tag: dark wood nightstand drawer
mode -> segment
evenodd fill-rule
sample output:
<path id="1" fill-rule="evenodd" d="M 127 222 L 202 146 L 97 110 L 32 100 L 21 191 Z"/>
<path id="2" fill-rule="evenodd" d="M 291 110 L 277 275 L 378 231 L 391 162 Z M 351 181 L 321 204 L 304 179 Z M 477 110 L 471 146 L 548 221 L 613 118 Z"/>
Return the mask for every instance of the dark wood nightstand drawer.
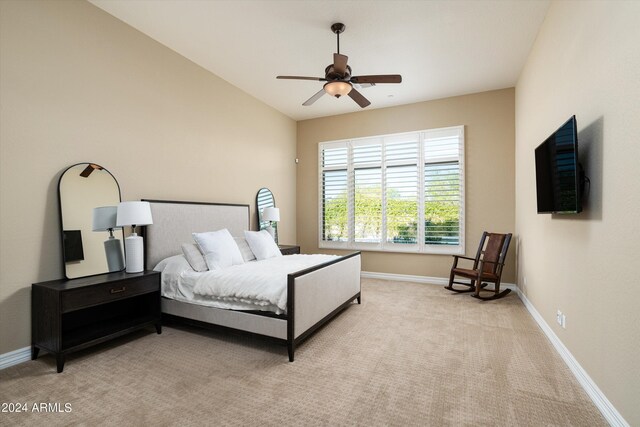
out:
<path id="1" fill-rule="evenodd" d="M 61 307 L 63 313 L 108 302 L 131 297 L 132 296 L 160 290 L 159 289 L 158 276 L 141 277 L 136 280 L 126 280 L 89 286 L 64 292 L 61 296 Z"/>
<path id="2" fill-rule="evenodd" d="M 284 255 L 289 255 L 300 254 L 300 246 L 294 245 L 279 245 L 279 248 L 283 256 Z"/>

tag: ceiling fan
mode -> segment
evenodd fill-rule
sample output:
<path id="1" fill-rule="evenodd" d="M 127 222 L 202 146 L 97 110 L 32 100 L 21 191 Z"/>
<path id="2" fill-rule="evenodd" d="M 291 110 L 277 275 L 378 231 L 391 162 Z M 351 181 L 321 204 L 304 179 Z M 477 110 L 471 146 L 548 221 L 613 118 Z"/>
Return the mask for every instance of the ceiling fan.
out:
<path id="1" fill-rule="evenodd" d="M 372 86 L 379 83 L 401 83 L 402 79 L 401 75 L 396 74 L 390 75 L 377 75 L 351 76 L 352 71 L 351 67 L 347 65 L 348 57 L 344 55 L 340 54 L 339 43 L 339 35 L 345 31 L 345 25 L 341 23 L 334 23 L 331 27 L 332 32 L 336 34 L 337 38 L 337 52 L 333 56 L 334 62 L 325 68 L 325 77 L 283 76 L 276 76 L 277 79 L 309 80 L 326 82 L 322 89 L 302 104 L 304 106 L 310 106 L 319 99 L 326 93 L 337 98 L 346 95 L 350 97 L 362 108 L 367 107 L 371 103 L 364 96 L 353 87 L 353 84 L 359 84 L 363 85 L 367 84 Z"/>

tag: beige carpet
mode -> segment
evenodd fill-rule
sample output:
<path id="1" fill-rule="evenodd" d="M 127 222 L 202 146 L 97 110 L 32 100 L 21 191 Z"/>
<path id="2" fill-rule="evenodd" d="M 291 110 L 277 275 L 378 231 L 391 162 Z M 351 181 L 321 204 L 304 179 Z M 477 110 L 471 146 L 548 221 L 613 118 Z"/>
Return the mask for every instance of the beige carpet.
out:
<path id="1" fill-rule="evenodd" d="M 62 374 L 56 374 L 54 360 L 50 355 L 0 371 L 0 401 L 27 403 L 30 407 L 36 402 L 71 403 L 71 413 L 0 413 L 0 425 L 97 425 L 206 425 L 386 425 L 595 426 L 607 424 L 515 295 L 496 301 L 482 303 L 466 295 L 454 295 L 438 286 L 363 279 L 363 304 L 350 307 L 298 348 L 295 363 L 288 363 L 285 347 L 265 340 L 186 327 L 165 327 L 162 335 L 144 331 L 70 356 Z"/>

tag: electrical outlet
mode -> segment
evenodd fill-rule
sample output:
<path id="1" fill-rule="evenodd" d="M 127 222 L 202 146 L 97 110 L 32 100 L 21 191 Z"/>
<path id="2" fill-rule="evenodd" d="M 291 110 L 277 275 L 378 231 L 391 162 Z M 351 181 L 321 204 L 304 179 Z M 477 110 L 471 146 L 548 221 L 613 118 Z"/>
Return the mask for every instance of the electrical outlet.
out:
<path id="1" fill-rule="evenodd" d="M 566 315 L 559 310 L 557 310 L 556 316 L 556 320 L 557 324 L 561 326 L 564 329 L 566 329 Z"/>

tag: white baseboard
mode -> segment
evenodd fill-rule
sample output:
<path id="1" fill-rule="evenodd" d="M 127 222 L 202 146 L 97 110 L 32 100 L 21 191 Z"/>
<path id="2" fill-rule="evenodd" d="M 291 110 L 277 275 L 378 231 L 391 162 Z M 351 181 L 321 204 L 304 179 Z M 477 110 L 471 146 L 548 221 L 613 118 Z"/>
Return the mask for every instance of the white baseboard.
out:
<path id="1" fill-rule="evenodd" d="M 412 282 L 432 284 L 439 285 L 446 285 L 448 282 L 448 280 L 443 278 L 435 277 L 411 275 L 384 273 L 375 272 L 361 271 L 361 277 L 366 278 L 397 281 Z"/>
<path id="2" fill-rule="evenodd" d="M 569 368 L 577 380 L 610 425 L 617 427 L 629 427 L 629 425 L 619 412 L 615 408 L 557 336 L 531 303 L 515 284 L 509 283 L 503 283 L 502 286 L 512 289 L 520 298 L 528 311 L 550 341 L 565 363 Z M 371 272 L 361 271 L 361 277 L 385 280 L 404 281 L 440 285 L 445 285 L 449 282 L 447 278 Z"/>
<path id="3" fill-rule="evenodd" d="M 448 278 L 426 276 L 410 275 L 374 272 L 362 271 L 360 277 L 365 278 L 399 281 L 413 282 L 437 285 L 441 285 L 443 286 L 448 284 Z M 509 288 L 517 292 L 517 288 L 515 284 L 509 283 L 502 283 L 501 287 Z"/>
<path id="4" fill-rule="evenodd" d="M 0 355 L 0 370 L 31 360 L 31 347 L 30 346 L 19 349 Z"/>
<path id="5" fill-rule="evenodd" d="M 527 309 L 571 371 L 577 380 L 607 421 L 612 426 L 629 427 L 629 424 L 616 409 L 608 399 L 557 336 L 549 325 L 545 321 L 525 295 L 518 291 L 520 298 Z"/>

